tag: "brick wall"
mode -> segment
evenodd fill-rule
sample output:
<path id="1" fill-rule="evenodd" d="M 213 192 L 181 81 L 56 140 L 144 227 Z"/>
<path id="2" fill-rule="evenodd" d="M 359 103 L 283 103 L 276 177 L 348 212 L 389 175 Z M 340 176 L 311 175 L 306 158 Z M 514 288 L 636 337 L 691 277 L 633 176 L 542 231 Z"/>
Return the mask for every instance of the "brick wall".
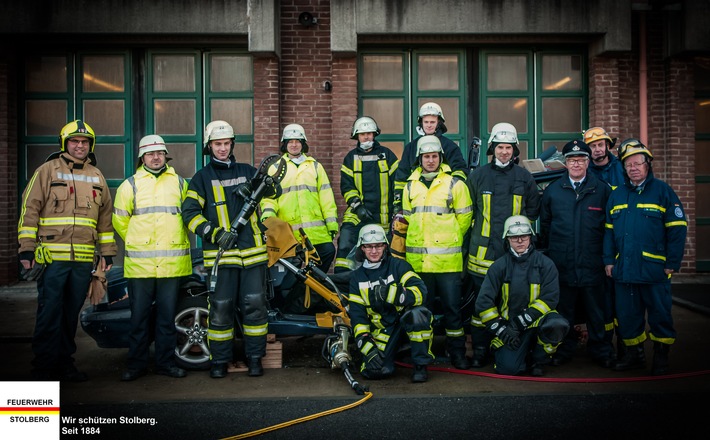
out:
<path id="1" fill-rule="evenodd" d="M 18 168 L 18 155 L 16 131 L 14 128 L 17 124 L 16 102 L 17 80 L 15 76 L 16 69 L 12 61 L 15 57 L 3 51 L 0 55 L 0 106 L 0 285 L 14 284 L 18 280 L 17 233 Z"/>

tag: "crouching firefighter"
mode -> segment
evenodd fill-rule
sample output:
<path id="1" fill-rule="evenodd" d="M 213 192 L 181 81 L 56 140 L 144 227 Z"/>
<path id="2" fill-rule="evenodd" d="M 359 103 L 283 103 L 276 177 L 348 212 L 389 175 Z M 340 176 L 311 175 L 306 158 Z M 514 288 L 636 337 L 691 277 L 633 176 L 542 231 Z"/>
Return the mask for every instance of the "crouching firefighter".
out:
<path id="1" fill-rule="evenodd" d="M 535 249 L 532 239 L 534 232 L 527 217 L 516 215 L 505 220 L 503 234 L 505 254 L 493 262 L 487 272 L 476 300 L 475 311 L 480 317 L 487 330 L 494 336 L 490 346 L 495 358 L 494 369 L 498 374 L 519 375 L 528 372 L 534 376 L 543 376 L 542 366 L 550 363 L 551 358 L 569 330 L 569 322 L 554 310 L 559 300 L 558 272 L 552 260 Z"/>
<path id="2" fill-rule="evenodd" d="M 433 337 L 432 322 L 432 313 L 425 306 L 427 291 L 425 284 L 405 260 L 392 257 L 388 251 L 388 242 L 384 229 L 375 223 L 361 227 L 356 245 L 355 259 L 363 264 L 353 272 L 350 281 L 349 314 L 357 345 L 362 355 L 361 375 L 369 379 L 380 379 L 390 377 L 394 372 L 396 355 L 400 346 L 405 342 L 404 335 L 408 336 L 411 347 L 411 356 L 414 367 L 411 382 L 426 382 L 428 378 L 427 367 L 435 358 L 431 350 Z"/>

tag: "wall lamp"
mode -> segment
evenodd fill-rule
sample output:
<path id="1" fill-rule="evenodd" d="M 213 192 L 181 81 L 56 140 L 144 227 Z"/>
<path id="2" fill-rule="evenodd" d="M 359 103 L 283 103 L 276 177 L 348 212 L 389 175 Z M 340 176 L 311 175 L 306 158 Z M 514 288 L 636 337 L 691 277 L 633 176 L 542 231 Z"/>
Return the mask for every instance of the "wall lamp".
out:
<path id="1" fill-rule="evenodd" d="M 317 18 L 313 16 L 310 12 L 303 12 L 299 15 L 298 19 L 299 23 L 303 26 L 307 28 L 313 25 L 317 24 Z"/>

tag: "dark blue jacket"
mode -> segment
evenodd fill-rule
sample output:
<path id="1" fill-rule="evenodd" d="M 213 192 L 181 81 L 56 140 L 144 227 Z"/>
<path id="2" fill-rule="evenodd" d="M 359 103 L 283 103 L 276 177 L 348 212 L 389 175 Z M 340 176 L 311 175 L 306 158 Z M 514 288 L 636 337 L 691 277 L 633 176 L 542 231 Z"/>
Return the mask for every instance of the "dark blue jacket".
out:
<path id="1" fill-rule="evenodd" d="M 569 175 L 566 171 L 559 179 L 549 184 L 544 191 L 541 204 L 539 248 L 547 250 L 546 254 L 555 264 L 559 272 L 560 282 L 571 286 L 591 286 L 603 283 L 605 278 L 604 267 L 602 256 L 605 227 L 606 204 L 612 189 L 592 174 L 588 173 L 577 194 L 569 179 Z"/>
<path id="2" fill-rule="evenodd" d="M 670 186 L 663 181 L 655 178 L 650 168 L 647 180 L 639 187 L 635 189 L 626 177 L 625 184 L 618 187 L 612 192 L 606 207 L 606 230 L 603 256 L 605 265 L 614 265 L 612 276 L 617 282 L 628 283 L 653 283 L 670 282 L 670 278 L 665 274 L 664 269 L 679 270 L 683 256 L 687 230 L 687 218 L 679 198 Z"/>
<path id="3" fill-rule="evenodd" d="M 604 165 L 595 165 L 593 161 L 591 161 L 588 170 L 592 173 L 599 179 L 611 186 L 613 189 L 624 184 L 624 175 L 625 175 L 622 163 L 618 158 L 609 152 L 606 153 L 609 158 L 609 162 Z"/>

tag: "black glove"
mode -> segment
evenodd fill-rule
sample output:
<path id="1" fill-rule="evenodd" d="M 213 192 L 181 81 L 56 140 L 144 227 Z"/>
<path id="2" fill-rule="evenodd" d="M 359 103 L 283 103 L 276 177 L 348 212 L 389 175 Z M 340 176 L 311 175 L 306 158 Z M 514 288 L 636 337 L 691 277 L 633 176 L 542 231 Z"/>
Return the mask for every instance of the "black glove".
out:
<path id="1" fill-rule="evenodd" d="M 363 358 L 368 369 L 374 370 L 378 370 L 382 368 L 384 364 L 384 356 L 378 348 L 374 339 L 369 333 L 365 333 L 356 338 L 358 348 L 363 355 Z"/>
<path id="2" fill-rule="evenodd" d="M 22 262 L 22 260 L 29 261 L 30 263 L 31 264 L 34 259 L 34 252 L 30 251 L 24 251 L 19 253 L 19 258 Z"/>
<path id="3" fill-rule="evenodd" d="M 237 234 L 220 227 L 215 230 L 214 236 L 214 244 L 218 244 L 219 248 L 225 251 L 231 249 L 234 245 L 237 238 Z"/>
<path id="4" fill-rule="evenodd" d="M 370 295 L 370 299 L 372 304 L 372 296 L 375 295 L 377 303 L 388 303 L 400 307 L 406 306 L 409 303 L 407 293 L 405 286 L 399 283 L 394 283 L 387 285 L 384 280 L 380 280 L 380 284 L 372 288 L 373 294 Z M 396 292 L 390 297 L 389 293 L 392 288 Z"/>
<path id="5" fill-rule="evenodd" d="M 535 320 L 528 312 L 529 311 L 524 311 L 524 312 L 513 317 L 511 321 L 516 328 L 521 332 L 525 331 Z"/>
<path id="6" fill-rule="evenodd" d="M 364 205 L 359 197 L 354 197 L 351 202 L 350 206 L 353 213 L 358 217 L 360 221 L 364 223 L 370 222 L 375 218 L 372 214 Z"/>
<path id="7" fill-rule="evenodd" d="M 499 319 L 488 325 L 487 329 L 497 337 L 505 344 L 510 345 L 512 349 L 517 349 L 520 345 L 519 332 L 505 320 Z"/>
<path id="8" fill-rule="evenodd" d="M 379 284 L 372 287 L 369 292 L 369 301 L 372 309 L 376 311 L 384 311 L 385 307 L 388 288 L 381 279 Z"/>
<path id="9" fill-rule="evenodd" d="M 104 260 L 107 267 L 112 265 L 113 264 L 113 260 L 112 256 L 103 256 Z"/>

